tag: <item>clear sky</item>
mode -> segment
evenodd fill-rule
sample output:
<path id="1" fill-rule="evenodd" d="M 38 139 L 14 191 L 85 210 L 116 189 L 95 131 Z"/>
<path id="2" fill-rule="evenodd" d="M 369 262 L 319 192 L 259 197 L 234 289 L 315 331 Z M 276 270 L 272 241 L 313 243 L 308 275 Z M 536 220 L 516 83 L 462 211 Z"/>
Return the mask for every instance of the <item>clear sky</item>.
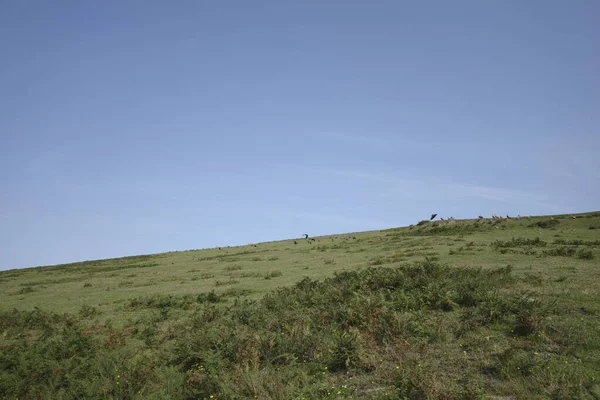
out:
<path id="1" fill-rule="evenodd" d="M 345 1 L 10 1 L 0 1 L 0 270 L 102 258 L 268 241 L 295 237 L 387 228 L 415 223 L 435 212 L 444 217 L 466 218 L 495 214 L 525 215 L 582 212 L 600 209 L 600 2 L 595 0 L 555 1 Z"/>

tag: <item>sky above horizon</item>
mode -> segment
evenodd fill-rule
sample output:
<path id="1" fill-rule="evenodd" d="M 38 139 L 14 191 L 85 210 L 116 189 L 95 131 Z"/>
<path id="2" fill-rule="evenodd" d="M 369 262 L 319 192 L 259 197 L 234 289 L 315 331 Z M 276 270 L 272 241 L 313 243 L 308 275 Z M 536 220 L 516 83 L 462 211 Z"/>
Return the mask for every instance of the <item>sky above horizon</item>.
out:
<path id="1" fill-rule="evenodd" d="M 533 215 L 584 212 L 600 209 L 600 23 L 600 1 L 561 1 L 319 1 L 137 1 L 65 2 L 3 1 L 0 8 L 0 270 L 131 255 L 242 244 L 298 237 L 389 228 L 415 223 L 437 212 L 441 217 L 472 218 L 481 215 Z"/>

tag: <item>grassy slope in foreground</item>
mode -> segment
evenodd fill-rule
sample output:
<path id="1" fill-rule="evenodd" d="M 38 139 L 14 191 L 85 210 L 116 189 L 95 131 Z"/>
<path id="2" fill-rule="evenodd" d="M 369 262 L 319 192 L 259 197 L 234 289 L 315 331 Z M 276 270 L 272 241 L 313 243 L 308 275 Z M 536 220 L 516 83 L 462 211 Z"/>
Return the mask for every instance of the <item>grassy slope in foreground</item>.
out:
<path id="1" fill-rule="evenodd" d="M 489 398 L 598 398 L 600 374 L 599 302 L 600 284 L 600 213 L 578 215 L 514 219 L 429 222 L 413 227 L 317 238 L 312 244 L 304 240 L 263 243 L 251 246 L 172 253 L 0 272 L 0 397 L 102 398 L 272 398 Z"/>

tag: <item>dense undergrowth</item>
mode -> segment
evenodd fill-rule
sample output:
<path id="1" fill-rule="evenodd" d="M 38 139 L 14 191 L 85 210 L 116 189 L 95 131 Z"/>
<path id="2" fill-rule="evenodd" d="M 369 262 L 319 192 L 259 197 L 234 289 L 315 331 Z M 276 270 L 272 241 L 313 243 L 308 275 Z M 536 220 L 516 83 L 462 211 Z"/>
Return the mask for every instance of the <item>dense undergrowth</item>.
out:
<path id="1" fill-rule="evenodd" d="M 494 250 L 503 254 L 510 253 L 533 255 L 540 257 L 554 256 L 555 257 L 576 257 L 583 260 L 591 260 L 595 258 L 594 254 L 591 248 L 598 246 L 600 241 L 569 240 L 559 239 L 555 240 L 554 245 L 559 244 L 563 246 L 544 249 L 538 252 L 536 248 L 546 248 L 549 244 L 538 237 L 531 239 L 520 237 L 505 241 L 499 240 L 494 241 L 490 245 Z M 590 247 L 588 248 L 579 248 L 578 246 Z"/>
<path id="2" fill-rule="evenodd" d="M 0 318 L 0 398 L 12 398 L 217 399 L 312 399 L 345 398 L 474 399 L 493 394 L 526 398 L 598 398 L 600 367 L 593 356 L 600 354 L 600 341 L 595 334 L 598 324 L 591 322 L 576 327 L 572 322 L 584 319 L 534 293 L 519 289 L 521 283 L 508 267 L 494 270 L 458 269 L 427 261 L 393 268 L 374 268 L 343 272 L 322 281 L 306 278 L 292 287 L 270 292 L 260 300 L 223 303 L 224 297 L 212 293 L 189 296 L 142 297 L 128 302 L 125 308 L 146 309 L 147 314 L 118 328 L 94 323 L 94 309 L 87 308 L 77 315 L 48 313 L 43 310 L 2 312 Z"/>

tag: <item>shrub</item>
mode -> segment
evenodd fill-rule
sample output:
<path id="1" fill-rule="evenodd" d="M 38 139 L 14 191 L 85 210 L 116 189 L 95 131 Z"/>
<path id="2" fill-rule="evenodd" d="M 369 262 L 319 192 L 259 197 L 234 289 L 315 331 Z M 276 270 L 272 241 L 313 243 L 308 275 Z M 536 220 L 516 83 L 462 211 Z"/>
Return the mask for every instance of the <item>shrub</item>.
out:
<path id="1" fill-rule="evenodd" d="M 593 247 L 594 246 L 600 246 L 600 240 L 588 241 L 579 239 L 569 240 L 561 239 L 557 239 L 553 242 L 556 244 L 567 245 L 579 246 L 580 245 Z"/>
<path id="2" fill-rule="evenodd" d="M 588 249 L 582 249 L 577 252 L 577 258 L 586 260 L 590 260 L 594 258 L 594 255 L 592 251 Z"/>
<path id="3" fill-rule="evenodd" d="M 215 280 L 215 286 L 219 287 L 221 286 L 225 286 L 237 284 L 239 283 L 239 280 L 234 279 L 231 279 L 227 280 Z"/>
<path id="4" fill-rule="evenodd" d="M 548 243 L 537 237 L 534 239 L 530 239 L 521 237 L 519 238 L 513 238 L 507 241 L 496 240 L 489 245 L 497 249 L 502 248 L 521 247 L 528 246 L 545 247 Z"/>
<path id="5" fill-rule="evenodd" d="M 265 273 L 264 278 L 265 279 L 270 279 L 281 276 L 283 275 L 281 271 L 279 270 L 276 270 L 272 271 Z"/>
<path id="6" fill-rule="evenodd" d="M 548 256 L 559 256 L 568 257 L 572 256 L 576 253 L 576 249 L 572 247 L 568 247 L 564 246 L 563 247 L 553 248 L 555 249 L 545 250 L 543 251 L 543 255 Z"/>
<path id="7" fill-rule="evenodd" d="M 99 314 L 99 312 L 97 308 L 93 306 L 87 305 L 82 305 L 79 311 L 79 315 L 84 318 L 95 316 Z"/>
<path id="8" fill-rule="evenodd" d="M 135 309 L 146 308 L 167 309 L 171 308 L 188 309 L 194 302 L 194 297 L 190 295 L 177 296 L 173 295 L 165 295 L 155 294 L 155 295 L 136 297 L 129 300 L 126 304 L 126 308 Z"/>
<path id="9" fill-rule="evenodd" d="M 221 296 L 217 295 L 214 291 L 214 290 L 207 293 L 201 293 L 197 295 L 196 299 L 196 303 L 202 304 L 203 303 L 217 303 L 221 300 Z"/>
<path id="10" fill-rule="evenodd" d="M 386 261 L 385 257 L 379 256 L 370 261 L 370 265 L 375 265 L 373 266 L 379 265 L 383 265 Z"/>
<path id="11" fill-rule="evenodd" d="M 18 294 L 25 294 L 30 293 L 35 291 L 35 289 L 31 286 L 26 286 L 22 288 L 18 291 Z"/>

